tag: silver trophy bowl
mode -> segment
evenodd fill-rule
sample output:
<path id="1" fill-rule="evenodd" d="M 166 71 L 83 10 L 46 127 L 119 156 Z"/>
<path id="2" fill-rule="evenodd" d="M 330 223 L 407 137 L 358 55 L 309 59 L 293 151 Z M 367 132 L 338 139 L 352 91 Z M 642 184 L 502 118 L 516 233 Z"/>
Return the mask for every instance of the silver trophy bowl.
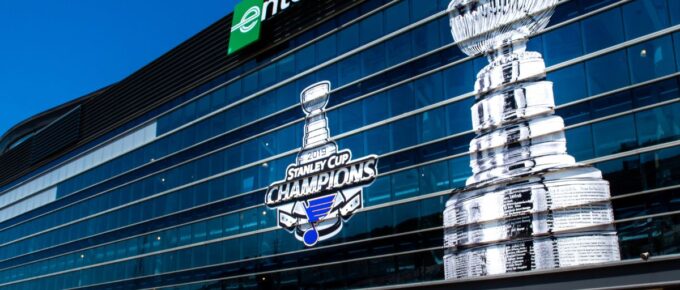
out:
<path id="1" fill-rule="evenodd" d="M 557 0 L 454 0 L 449 3 L 448 9 L 452 36 L 463 52 L 471 56 L 481 54 L 493 55 L 494 51 L 512 44 L 525 42 L 529 35 L 538 32 L 546 27 L 553 12 Z"/>

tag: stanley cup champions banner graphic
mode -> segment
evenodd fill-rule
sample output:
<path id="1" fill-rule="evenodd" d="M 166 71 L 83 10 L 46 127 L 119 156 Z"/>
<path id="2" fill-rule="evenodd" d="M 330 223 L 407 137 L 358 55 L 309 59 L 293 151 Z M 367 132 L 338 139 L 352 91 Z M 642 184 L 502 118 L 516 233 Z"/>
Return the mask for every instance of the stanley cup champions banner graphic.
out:
<path id="1" fill-rule="evenodd" d="M 330 82 L 325 81 L 310 86 L 301 93 L 302 108 L 306 115 L 303 144 L 295 163 L 287 166 L 285 179 L 270 185 L 265 196 L 265 203 L 268 207 L 277 211 L 277 220 L 278 226 L 292 232 L 296 238 L 307 246 L 313 246 L 318 242 L 332 237 L 341 231 L 344 222 L 348 221 L 354 212 L 363 207 L 363 187 L 371 184 L 377 176 L 377 156 L 373 155 L 354 160 L 350 150 L 339 150 L 337 144 L 331 140 L 325 109 L 329 99 Z"/>
<path id="2" fill-rule="evenodd" d="M 476 136 L 470 143 L 470 165 L 473 175 L 467 180 L 465 188 L 454 191 L 445 208 L 444 215 L 445 277 L 452 279 L 606 262 L 620 260 L 618 244 L 610 198 L 609 183 L 603 179 L 600 171 L 590 166 L 579 164 L 567 152 L 563 118 L 554 115 L 555 106 L 552 83 L 545 79 L 545 64 L 540 53 L 525 51 L 528 37 L 546 27 L 558 0 L 452 0 L 448 8 L 452 35 L 463 52 L 471 56 L 485 55 L 490 63 L 478 73 L 475 85 L 476 99 L 472 109 L 472 123 Z"/>

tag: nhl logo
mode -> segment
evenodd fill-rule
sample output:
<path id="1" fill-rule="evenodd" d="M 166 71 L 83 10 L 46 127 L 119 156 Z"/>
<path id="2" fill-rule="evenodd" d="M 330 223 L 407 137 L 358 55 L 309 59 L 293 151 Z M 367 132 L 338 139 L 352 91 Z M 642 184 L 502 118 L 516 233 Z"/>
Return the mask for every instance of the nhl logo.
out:
<path id="1" fill-rule="evenodd" d="M 265 196 L 265 203 L 269 208 L 277 210 L 277 225 L 291 232 L 307 246 L 313 246 L 318 242 L 332 237 L 341 231 L 344 223 L 359 209 L 363 207 L 363 187 L 371 184 L 377 177 L 377 156 L 373 154 L 353 161 L 350 150 L 338 150 L 337 144 L 331 140 L 325 108 L 328 103 L 330 90 L 330 82 L 324 81 L 306 88 L 301 94 L 301 103 L 306 116 L 303 146 L 297 156 L 296 163 L 288 166 L 285 179 L 270 185 Z"/>

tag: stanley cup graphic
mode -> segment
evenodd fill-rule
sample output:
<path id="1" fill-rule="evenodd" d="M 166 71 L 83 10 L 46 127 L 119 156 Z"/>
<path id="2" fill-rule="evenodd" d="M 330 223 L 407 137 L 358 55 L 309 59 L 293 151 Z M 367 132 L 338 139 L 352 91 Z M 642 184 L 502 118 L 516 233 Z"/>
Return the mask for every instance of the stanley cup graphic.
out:
<path id="1" fill-rule="evenodd" d="M 528 37 L 546 27 L 558 0 L 452 0 L 448 8 L 452 34 L 463 52 L 469 55 L 485 54 L 490 63 L 478 73 L 475 85 L 476 101 L 472 108 L 473 127 L 477 134 L 470 144 L 470 164 L 473 174 L 467 181 L 464 189 L 455 191 L 447 203 L 444 213 L 445 233 L 445 274 L 447 279 L 452 279 L 568 266 L 619 260 L 618 241 L 613 223 L 609 186 L 597 169 L 579 164 L 567 153 L 563 118 L 553 115 L 555 107 L 551 82 L 545 80 L 545 65 L 540 53 L 525 51 Z"/>
<path id="2" fill-rule="evenodd" d="M 288 165 L 286 179 L 274 183 L 269 187 L 265 199 L 267 206 L 277 210 L 278 225 L 294 233 L 295 237 L 308 246 L 313 246 L 318 242 L 331 238 L 342 230 L 343 223 L 351 218 L 354 212 L 363 206 L 363 188 L 374 181 L 377 175 L 377 156 L 371 155 L 353 160 L 349 149 L 339 150 L 337 144 L 331 139 L 325 108 L 328 104 L 331 85 L 327 80 L 312 85 L 303 90 L 300 97 L 302 107 L 306 115 L 303 142 L 295 164 Z"/>
<path id="3" fill-rule="evenodd" d="M 301 94 L 301 101 L 302 107 L 306 114 L 305 127 L 302 150 L 298 157 L 298 164 L 304 164 L 318 160 L 326 157 L 337 152 L 337 146 L 334 142 L 330 142 L 330 136 L 326 114 L 324 110 L 329 100 L 330 82 L 319 82 L 305 89 Z"/>

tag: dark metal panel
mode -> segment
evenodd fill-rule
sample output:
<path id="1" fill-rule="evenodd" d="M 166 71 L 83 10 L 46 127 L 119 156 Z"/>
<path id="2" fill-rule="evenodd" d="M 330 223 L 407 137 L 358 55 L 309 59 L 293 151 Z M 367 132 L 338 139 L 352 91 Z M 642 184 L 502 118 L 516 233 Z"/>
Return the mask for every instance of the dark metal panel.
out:
<path id="1" fill-rule="evenodd" d="M 77 141 L 80 135 L 80 121 L 81 111 L 79 106 L 74 109 L 44 128 L 31 138 L 32 145 L 31 148 L 31 164 L 35 163 L 59 151 L 65 147 Z"/>
<path id="2" fill-rule="evenodd" d="M 31 143 L 29 139 L 28 142 L 24 142 L 18 145 L 4 154 L 0 156 L 0 178 L 4 178 L 12 176 L 16 174 L 24 171 L 30 168 L 30 157 L 32 141 Z"/>

